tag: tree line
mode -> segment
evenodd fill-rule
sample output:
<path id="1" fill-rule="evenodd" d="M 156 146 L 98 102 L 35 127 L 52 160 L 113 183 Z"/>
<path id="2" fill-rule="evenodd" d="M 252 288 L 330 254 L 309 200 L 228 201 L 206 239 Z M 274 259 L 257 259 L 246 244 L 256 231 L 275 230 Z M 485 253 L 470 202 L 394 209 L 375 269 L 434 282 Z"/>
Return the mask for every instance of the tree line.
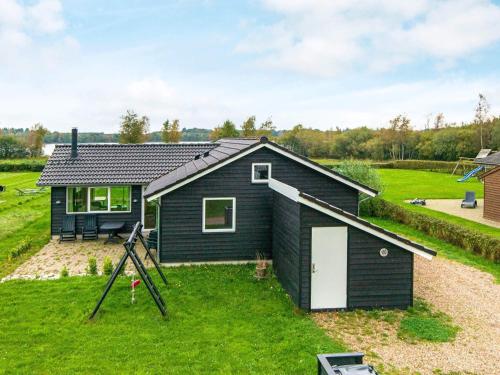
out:
<path id="1" fill-rule="evenodd" d="M 14 129 L 2 129 L 0 136 L 0 159 L 20 158 L 31 157 L 38 157 L 42 155 L 44 142 L 44 138 L 48 132 L 48 131 L 42 124 L 38 123 L 27 129 L 20 128 Z"/>
<path id="2" fill-rule="evenodd" d="M 325 131 L 306 127 L 299 123 L 290 130 L 277 130 L 270 117 L 259 124 L 255 116 L 250 116 L 238 126 L 229 119 L 212 129 L 182 129 L 179 119 L 165 120 L 160 131 L 150 132 L 149 118 L 129 110 L 121 117 L 120 132 L 116 134 L 92 133 L 80 133 L 78 142 L 109 142 L 132 143 L 156 142 L 205 141 L 233 137 L 255 137 L 266 136 L 274 141 L 308 157 L 342 159 L 347 158 L 381 160 L 397 160 L 412 159 L 453 161 L 461 157 L 474 157 L 481 148 L 500 150 L 500 117 L 489 115 L 490 106 L 484 95 L 480 94 L 473 122 L 458 124 L 447 122 L 442 113 L 428 118 L 424 129 L 415 129 L 410 118 L 400 113 L 389 121 L 385 127 L 374 129 L 364 126 L 351 129 L 330 129 Z M 40 124 L 36 124 L 30 129 L 3 129 L 0 139 L 0 158 L 39 156 L 44 142 L 51 143 L 70 143 L 70 133 L 50 132 Z"/>

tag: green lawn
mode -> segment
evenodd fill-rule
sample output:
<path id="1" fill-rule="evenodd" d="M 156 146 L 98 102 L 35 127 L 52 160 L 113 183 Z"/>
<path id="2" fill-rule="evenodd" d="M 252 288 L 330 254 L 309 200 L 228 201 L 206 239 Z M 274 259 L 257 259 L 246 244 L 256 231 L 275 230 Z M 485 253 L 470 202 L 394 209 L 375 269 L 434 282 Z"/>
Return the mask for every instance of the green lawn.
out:
<path id="1" fill-rule="evenodd" d="M 384 187 L 382 198 L 397 204 L 403 205 L 407 209 L 440 219 L 474 230 L 496 237 L 500 237 L 500 231 L 496 228 L 485 225 L 455 216 L 432 210 L 419 206 L 413 206 L 403 201 L 415 198 L 432 199 L 459 199 L 464 197 L 466 191 L 476 191 L 476 198 L 483 198 L 483 184 L 476 179 L 471 179 L 468 181 L 460 183 L 456 181 L 459 176 L 448 174 L 412 170 L 390 169 L 379 169 L 378 171 L 381 177 Z"/>
<path id="2" fill-rule="evenodd" d="M 0 367 L 14 373 L 104 373 L 118 372 L 129 373 L 231 373 L 296 374 L 315 373 L 317 353 L 344 351 L 343 343 L 332 341 L 307 315 L 297 311 L 275 279 L 256 281 L 253 276 L 255 266 L 197 266 L 164 269 L 170 284 L 168 288 L 159 283 L 159 277 L 153 276 L 167 302 L 170 314 L 169 320 L 162 319 L 143 284 L 137 288 L 135 305 L 130 304 L 130 277 L 119 278 L 94 321 L 90 322 L 86 319 L 102 291 L 106 277 L 73 277 L 52 281 L 11 281 L 0 285 L 0 301 L 10 301 L 0 304 Z"/>
<path id="3" fill-rule="evenodd" d="M 35 188 L 36 181 L 38 180 L 40 173 L 36 172 L 6 172 L 0 174 L 0 184 L 7 187 L 6 192 L 0 193 L 0 278 L 6 275 L 12 271 L 28 257 L 39 250 L 49 239 L 50 213 L 50 195 L 49 191 L 42 194 L 31 196 L 18 196 L 16 192 L 15 188 Z M 27 253 L 20 257 L 10 261 L 7 259 L 9 251 L 17 246 L 22 240 L 28 238 L 33 242 L 31 248 Z"/>

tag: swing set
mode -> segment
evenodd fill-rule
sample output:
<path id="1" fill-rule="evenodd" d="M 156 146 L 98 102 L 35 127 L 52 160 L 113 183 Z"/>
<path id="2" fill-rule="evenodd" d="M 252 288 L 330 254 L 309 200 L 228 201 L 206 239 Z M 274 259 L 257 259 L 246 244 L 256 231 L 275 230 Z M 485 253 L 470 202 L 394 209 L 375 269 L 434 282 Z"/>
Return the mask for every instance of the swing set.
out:
<path id="1" fill-rule="evenodd" d="M 167 316 L 167 309 L 166 304 L 159 291 L 155 285 L 146 268 L 136 251 L 136 246 L 137 240 L 140 240 L 146 251 L 146 256 L 149 256 L 165 285 L 168 285 L 167 280 L 154 256 L 153 257 L 147 244 L 141 232 L 142 226 L 141 222 L 137 222 L 131 234 L 128 239 L 123 245 L 125 249 L 125 253 L 122 257 L 107 283 L 104 291 L 102 295 L 89 318 L 89 319 L 93 319 L 107 295 L 116 279 L 124 266 L 128 258 L 131 259 L 136 269 L 151 295 L 157 306 L 163 316 Z M 139 285 L 140 280 L 133 280 L 131 286 L 133 294 L 135 290 L 135 287 Z"/>

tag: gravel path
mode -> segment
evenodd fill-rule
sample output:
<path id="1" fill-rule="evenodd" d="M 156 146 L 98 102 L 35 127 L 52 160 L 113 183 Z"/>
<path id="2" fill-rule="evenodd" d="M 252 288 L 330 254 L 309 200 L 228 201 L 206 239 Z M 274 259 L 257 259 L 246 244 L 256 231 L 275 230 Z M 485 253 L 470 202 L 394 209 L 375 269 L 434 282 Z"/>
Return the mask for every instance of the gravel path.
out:
<path id="1" fill-rule="evenodd" d="M 484 199 L 477 199 L 478 206 L 474 209 L 465 208 L 461 208 L 462 199 L 426 199 L 426 208 L 442 212 L 487 225 L 498 228 L 500 228 L 500 222 L 495 221 L 486 219 L 483 216 Z"/>
<path id="2" fill-rule="evenodd" d="M 365 327 L 365 332 L 354 331 L 336 332 L 335 314 L 317 314 L 314 319 L 333 336 L 340 336 L 352 349 L 367 352 L 367 360 L 373 363 L 389 364 L 398 369 L 394 373 L 412 374 L 417 372 L 421 374 L 435 374 L 437 369 L 443 373 L 464 374 L 499 374 L 500 354 L 500 285 L 494 283 L 494 279 L 491 275 L 453 261 L 441 258 L 435 258 L 430 262 L 415 256 L 415 296 L 422 298 L 433 305 L 436 309 L 447 313 L 461 329 L 454 341 L 447 343 L 425 343 L 411 344 L 397 338 L 397 327 L 386 322 L 371 321 L 371 327 Z"/>
<path id="3" fill-rule="evenodd" d="M 70 276 L 81 275 L 85 275 L 89 257 L 96 257 L 99 273 L 102 273 L 102 268 L 105 257 L 110 257 L 114 265 L 118 263 L 125 251 L 122 243 L 116 244 L 111 243 L 105 244 L 103 239 L 98 240 L 82 242 L 78 240 L 74 242 L 67 242 L 59 243 L 58 240 L 52 240 L 37 253 L 20 266 L 11 274 L 5 277 L 2 281 L 13 279 L 51 279 L 58 278 L 63 267 L 67 268 Z M 126 264 L 126 273 L 131 273 L 135 270 L 132 261 L 128 260 Z M 137 251 L 144 260 L 145 251 L 142 245 L 138 241 L 137 246 Z M 152 266 L 151 260 L 146 261 L 146 267 Z"/>

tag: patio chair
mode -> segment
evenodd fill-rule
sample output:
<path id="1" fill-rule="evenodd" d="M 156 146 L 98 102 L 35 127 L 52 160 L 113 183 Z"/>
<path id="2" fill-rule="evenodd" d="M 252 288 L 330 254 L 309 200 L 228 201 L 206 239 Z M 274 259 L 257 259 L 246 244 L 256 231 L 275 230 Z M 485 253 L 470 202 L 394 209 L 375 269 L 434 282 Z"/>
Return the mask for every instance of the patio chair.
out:
<path id="1" fill-rule="evenodd" d="M 63 217 L 63 220 L 62 227 L 60 230 L 60 237 L 59 242 L 66 241 L 75 241 L 76 239 L 75 218 L 76 217 L 72 215 L 68 215 Z"/>
<path id="2" fill-rule="evenodd" d="M 82 241 L 87 240 L 96 240 L 98 237 L 98 233 L 97 216 L 95 215 L 85 215 L 84 218 L 84 225 L 82 228 Z"/>
<path id="3" fill-rule="evenodd" d="M 17 188 L 14 189 L 17 191 L 17 195 L 19 196 L 23 196 L 27 194 L 26 193 L 24 190 Z"/>
<path id="4" fill-rule="evenodd" d="M 473 191 L 467 191 L 466 194 L 464 201 L 462 199 L 461 208 L 476 208 L 477 206 L 477 201 L 475 198 L 475 192 Z"/>
<path id="5" fill-rule="evenodd" d="M 158 231 L 155 229 L 149 232 L 146 242 L 149 250 L 155 249 L 157 252 L 158 246 Z M 145 260 L 147 259 L 148 253 L 146 252 Z"/>

